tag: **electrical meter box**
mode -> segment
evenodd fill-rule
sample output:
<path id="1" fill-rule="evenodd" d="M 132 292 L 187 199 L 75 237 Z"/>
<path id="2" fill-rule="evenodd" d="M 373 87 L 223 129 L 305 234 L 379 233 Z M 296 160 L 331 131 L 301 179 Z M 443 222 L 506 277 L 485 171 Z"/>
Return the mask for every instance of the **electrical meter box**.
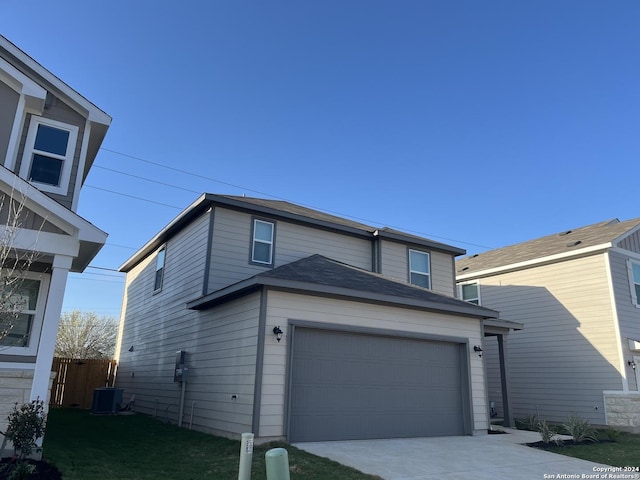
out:
<path id="1" fill-rule="evenodd" d="M 174 382 L 181 382 L 186 381 L 186 378 L 188 370 L 185 364 L 186 362 L 186 351 L 181 350 L 176 352 L 175 368 L 174 375 Z"/>

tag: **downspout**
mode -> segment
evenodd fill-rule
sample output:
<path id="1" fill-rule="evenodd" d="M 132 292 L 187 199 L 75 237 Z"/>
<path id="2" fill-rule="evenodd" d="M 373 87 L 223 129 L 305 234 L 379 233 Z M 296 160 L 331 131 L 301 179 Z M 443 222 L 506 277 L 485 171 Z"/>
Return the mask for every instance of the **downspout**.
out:
<path id="1" fill-rule="evenodd" d="M 372 234 L 371 251 L 371 271 L 375 273 L 381 273 L 381 263 L 382 259 L 381 244 L 381 239 L 379 235 L 379 230 L 375 230 Z"/>
<path id="2" fill-rule="evenodd" d="M 256 363 L 254 389 L 252 428 L 252 433 L 259 438 L 259 430 L 261 410 L 261 398 L 264 363 L 265 338 L 267 299 L 268 291 L 264 286 L 260 292 L 260 301 L 258 325 L 258 332 L 256 356 Z"/>
<path id="3" fill-rule="evenodd" d="M 205 257 L 204 272 L 202 295 L 207 295 L 209 292 L 209 282 L 211 266 L 211 258 L 213 246 L 214 221 L 215 219 L 215 209 L 212 205 L 208 210 L 209 216 L 209 224 Z"/>

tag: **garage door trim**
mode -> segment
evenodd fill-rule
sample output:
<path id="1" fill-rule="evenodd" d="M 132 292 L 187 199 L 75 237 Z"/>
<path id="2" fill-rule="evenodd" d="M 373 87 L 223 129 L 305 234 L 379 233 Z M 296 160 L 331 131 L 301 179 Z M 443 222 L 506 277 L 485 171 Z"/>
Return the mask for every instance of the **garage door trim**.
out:
<path id="1" fill-rule="evenodd" d="M 285 407 L 284 430 L 287 440 L 290 440 L 291 417 L 292 377 L 293 359 L 296 328 L 304 328 L 388 337 L 432 341 L 439 341 L 463 345 L 463 357 L 461 361 L 462 411 L 462 415 L 465 435 L 469 435 L 473 432 L 472 421 L 472 404 L 469 347 L 469 339 L 465 337 L 460 337 L 408 331 L 355 326 L 339 324 L 332 324 L 302 320 L 290 320 L 288 322 L 288 342 L 285 393 Z"/>

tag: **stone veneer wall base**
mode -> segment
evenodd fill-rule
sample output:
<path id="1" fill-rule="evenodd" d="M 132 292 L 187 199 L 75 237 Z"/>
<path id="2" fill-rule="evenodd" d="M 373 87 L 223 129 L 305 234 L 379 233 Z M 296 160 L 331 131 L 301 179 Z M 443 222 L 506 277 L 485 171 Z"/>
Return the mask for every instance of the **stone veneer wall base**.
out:
<path id="1" fill-rule="evenodd" d="M 636 391 L 605 391 L 603 394 L 604 400 L 606 421 L 608 426 L 633 433 L 640 433 L 640 392 Z"/>

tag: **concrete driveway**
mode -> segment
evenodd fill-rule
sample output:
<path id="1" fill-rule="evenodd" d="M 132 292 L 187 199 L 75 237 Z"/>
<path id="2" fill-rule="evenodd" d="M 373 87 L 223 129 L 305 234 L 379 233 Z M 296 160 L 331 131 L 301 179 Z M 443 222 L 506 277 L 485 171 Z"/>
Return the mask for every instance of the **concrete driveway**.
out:
<path id="1" fill-rule="evenodd" d="M 326 457 L 369 474 L 377 475 L 386 480 L 460 479 L 489 480 L 499 479 L 522 480 L 534 480 L 572 478 L 589 478 L 585 475 L 595 475 L 591 478 L 609 478 L 602 474 L 607 470 L 597 470 L 608 466 L 551 453 L 522 445 L 540 440 L 540 434 L 533 432 L 505 429 L 509 433 L 503 434 L 475 436 L 348 441 L 299 443 L 294 446 L 319 456 Z"/>

